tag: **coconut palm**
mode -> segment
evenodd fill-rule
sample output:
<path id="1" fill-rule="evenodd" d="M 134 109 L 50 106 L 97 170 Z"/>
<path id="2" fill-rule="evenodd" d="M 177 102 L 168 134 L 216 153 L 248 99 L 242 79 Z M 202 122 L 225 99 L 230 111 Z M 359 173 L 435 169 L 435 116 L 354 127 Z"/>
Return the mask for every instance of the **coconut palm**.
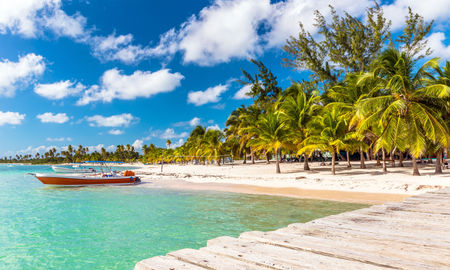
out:
<path id="1" fill-rule="evenodd" d="M 286 91 L 291 94 L 287 96 L 283 96 L 277 104 L 282 120 L 285 121 L 289 130 L 292 143 L 298 146 L 308 135 L 307 125 L 313 118 L 319 107 L 318 103 L 320 98 L 317 93 L 305 93 L 302 88 L 295 84 Z M 307 152 L 304 156 L 304 170 L 310 170 L 308 162 Z"/>
<path id="2" fill-rule="evenodd" d="M 267 152 L 273 152 L 276 156 L 276 173 L 281 173 L 280 166 L 280 153 L 282 146 L 286 144 L 289 139 L 289 133 L 287 129 L 287 123 L 283 121 L 279 113 L 275 112 L 272 108 L 265 113 L 259 116 L 258 121 L 252 126 L 247 130 L 251 134 L 257 134 L 257 136 L 253 138 L 248 143 L 257 150 L 263 150 Z"/>
<path id="3" fill-rule="evenodd" d="M 415 71 L 413 59 L 404 52 L 399 51 L 393 48 L 389 48 L 381 54 L 372 71 L 361 76 L 360 82 L 369 81 L 376 82 L 374 90 L 378 91 L 378 96 L 369 97 L 358 102 L 357 111 L 362 120 L 359 126 L 359 131 L 363 131 L 373 126 L 383 129 L 381 135 L 375 143 L 375 150 L 398 147 L 408 149 L 413 159 L 413 175 L 420 175 L 417 165 L 416 159 L 424 153 L 427 139 L 434 143 L 438 142 L 443 145 L 448 145 L 448 129 L 441 116 L 439 111 L 428 104 L 433 101 L 437 103 L 440 98 L 448 96 L 450 92 L 447 86 L 440 84 L 424 87 L 424 79 L 430 69 L 438 66 L 438 58 L 431 59 Z"/>
<path id="4" fill-rule="evenodd" d="M 204 138 L 202 144 L 203 151 L 202 152 L 205 157 L 209 160 L 210 160 L 214 159 L 219 167 L 221 164 L 220 160 L 223 153 L 224 147 L 224 135 L 222 131 L 220 130 L 208 129 L 204 135 Z"/>
<path id="5" fill-rule="evenodd" d="M 298 153 L 311 153 L 316 150 L 327 151 L 331 153 L 332 162 L 331 173 L 335 175 L 335 158 L 337 153 L 347 145 L 345 144 L 347 129 L 347 124 L 341 110 L 335 108 L 325 109 L 312 120 L 308 126 L 309 134 L 302 143 L 302 146 Z"/>
<path id="6" fill-rule="evenodd" d="M 240 123 L 239 127 L 238 132 L 240 139 L 241 148 L 245 148 L 250 140 L 256 137 L 258 134 L 257 130 L 255 129 L 255 125 L 259 118 L 262 112 L 260 108 L 255 105 L 251 105 L 239 115 Z M 255 149 L 250 145 L 250 149 L 252 164 L 256 163 L 255 162 Z"/>

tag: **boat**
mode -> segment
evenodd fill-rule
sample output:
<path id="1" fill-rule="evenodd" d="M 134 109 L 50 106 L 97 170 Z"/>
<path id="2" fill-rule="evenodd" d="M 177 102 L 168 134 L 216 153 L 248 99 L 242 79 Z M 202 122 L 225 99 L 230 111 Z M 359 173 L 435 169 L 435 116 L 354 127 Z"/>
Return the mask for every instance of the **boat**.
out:
<path id="1" fill-rule="evenodd" d="M 57 174 L 35 173 L 29 173 L 34 176 L 45 185 L 68 186 L 77 186 L 100 185 L 124 185 L 135 184 L 140 182 L 140 177 L 135 176 L 134 172 L 126 170 L 123 174 L 112 170 L 110 166 L 107 165 L 110 163 L 117 163 L 119 162 L 97 161 L 90 161 L 87 163 L 95 163 L 100 167 L 100 172 L 89 174 L 84 173 L 74 174 Z"/>
<path id="2" fill-rule="evenodd" d="M 62 166 L 57 166 L 53 165 L 52 168 L 55 172 L 62 173 L 94 173 L 96 172 L 95 169 L 91 168 L 82 168 L 78 165 L 73 165 L 71 168 Z"/>

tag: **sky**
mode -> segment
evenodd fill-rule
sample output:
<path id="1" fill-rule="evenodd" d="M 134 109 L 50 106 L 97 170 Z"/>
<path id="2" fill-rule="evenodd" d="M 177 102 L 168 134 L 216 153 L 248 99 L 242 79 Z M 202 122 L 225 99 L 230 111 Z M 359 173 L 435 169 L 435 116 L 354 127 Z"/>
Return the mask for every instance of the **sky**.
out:
<path id="1" fill-rule="evenodd" d="M 289 36 L 298 34 L 298 22 L 302 22 L 307 30 L 313 35 L 317 33 L 313 25 L 314 10 L 318 10 L 329 19 L 329 3 L 340 13 L 346 12 L 364 19 L 365 8 L 375 5 L 371 0 L 277 0 L 198 0 L 194 1 L 172 0 L 157 1 L 119 0 L 98 1 L 90 0 L 0 0 L 0 156 L 41 153 L 55 146 L 59 151 L 69 144 L 88 146 L 92 152 L 104 147 L 112 152 L 116 144 L 131 144 L 139 150 L 144 143 L 165 146 L 166 140 L 171 139 L 173 147 L 181 145 L 196 125 L 222 130 L 229 113 L 242 104 L 247 105 L 252 102 L 245 94 L 248 88 L 235 81 L 242 78 L 241 68 L 255 74 L 256 68 L 248 59 L 259 59 L 273 71 L 282 87 L 288 87 L 292 81 L 305 78 L 307 73 L 282 66 L 282 58 L 286 57 L 281 48 Z M 435 20 L 432 32 L 427 38 L 435 56 L 450 58 L 449 0 L 414 1 L 410 0 L 381 1 L 385 14 L 392 22 L 393 32 L 401 30 L 409 5 L 428 21 Z"/>

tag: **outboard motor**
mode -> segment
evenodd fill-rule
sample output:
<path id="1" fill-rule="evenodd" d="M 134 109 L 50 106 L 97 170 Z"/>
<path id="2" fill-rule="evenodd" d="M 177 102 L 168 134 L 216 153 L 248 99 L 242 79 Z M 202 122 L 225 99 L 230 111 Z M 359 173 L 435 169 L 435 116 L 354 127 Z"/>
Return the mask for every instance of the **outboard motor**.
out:
<path id="1" fill-rule="evenodd" d="M 140 183 L 141 181 L 140 177 L 135 177 L 135 183 Z"/>

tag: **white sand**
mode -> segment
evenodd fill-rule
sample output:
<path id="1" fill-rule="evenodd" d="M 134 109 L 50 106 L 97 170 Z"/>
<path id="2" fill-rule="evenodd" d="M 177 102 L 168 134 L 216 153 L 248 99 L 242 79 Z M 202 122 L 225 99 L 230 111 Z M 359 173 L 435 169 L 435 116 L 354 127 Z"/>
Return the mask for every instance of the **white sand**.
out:
<path id="1" fill-rule="evenodd" d="M 377 167 L 374 161 L 366 161 L 367 169 L 359 169 L 359 162 L 352 162 L 352 168 L 346 168 L 346 162 L 341 161 L 336 170 L 336 175 L 331 175 L 330 166 L 321 166 L 316 162 L 310 164 L 311 171 L 303 171 L 303 163 L 281 163 L 282 174 L 275 174 L 275 163 L 267 164 L 262 160 L 254 164 L 241 164 L 217 166 L 218 165 L 164 165 L 162 174 L 160 165 L 146 165 L 136 170 L 137 174 L 142 177 L 144 183 L 159 182 L 164 182 L 172 180 L 182 180 L 195 183 L 235 184 L 277 188 L 293 188 L 313 190 L 320 190 L 375 193 L 410 195 L 450 187 L 450 170 L 445 170 L 443 175 L 434 175 L 434 164 L 428 165 L 423 164 L 419 165 L 421 176 L 412 176 L 411 162 L 405 161 L 405 167 L 392 167 L 388 163 L 388 173 L 382 173 L 381 167 Z"/>

